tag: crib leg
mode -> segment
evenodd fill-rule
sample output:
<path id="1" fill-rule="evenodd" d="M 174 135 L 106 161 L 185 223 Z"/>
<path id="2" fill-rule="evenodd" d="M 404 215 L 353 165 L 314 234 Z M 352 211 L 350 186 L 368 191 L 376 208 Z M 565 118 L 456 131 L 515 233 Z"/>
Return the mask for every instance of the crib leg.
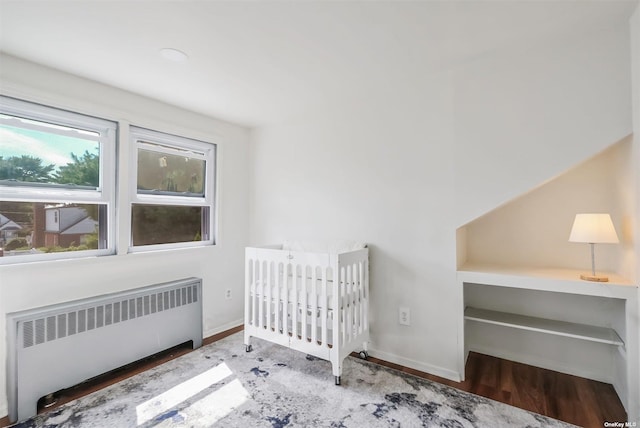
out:
<path id="1" fill-rule="evenodd" d="M 338 385 L 338 387 L 341 383 L 341 376 L 335 376 L 335 385 Z"/>
<path id="2" fill-rule="evenodd" d="M 250 344 L 248 345 L 246 345 L 245 350 L 247 353 L 252 351 L 252 345 Z"/>

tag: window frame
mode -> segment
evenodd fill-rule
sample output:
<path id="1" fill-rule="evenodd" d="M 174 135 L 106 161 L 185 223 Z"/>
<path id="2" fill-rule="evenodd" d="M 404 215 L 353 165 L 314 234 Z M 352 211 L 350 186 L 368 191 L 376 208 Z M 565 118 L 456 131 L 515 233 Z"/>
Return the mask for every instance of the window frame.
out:
<path id="1" fill-rule="evenodd" d="M 129 174 L 130 178 L 129 193 L 129 218 L 130 230 L 128 251 L 131 253 L 182 248 L 189 248 L 216 245 L 215 217 L 216 219 L 217 144 L 212 142 L 194 139 L 131 125 L 129 129 L 130 141 Z M 134 205 L 153 205 L 168 206 L 201 207 L 205 209 L 201 223 L 201 241 L 189 241 L 174 243 L 139 245 L 133 245 L 133 233 L 134 227 L 132 215 Z M 155 151 L 175 155 L 183 155 L 205 161 L 205 167 L 203 183 L 204 191 L 201 196 L 193 194 L 180 194 L 168 192 L 139 191 L 137 187 L 138 183 L 138 149 Z"/>
<path id="2" fill-rule="evenodd" d="M 106 217 L 106 225 L 99 224 L 99 239 L 103 240 L 104 248 L 92 250 L 69 251 L 52 253 L 21 255 L 0 258 L 0 265 L 45 260 L 55 260 L 116 254 L 116 244 L 115 236 L 116 224 L 116 157 L 118 130 L 119 126 L 118 122 L 50 106 L 0 95 L 0 113 L 10 116 L 98 133 L 99 137 L 86 136 L 63 130 L 54 131 L 54 127 L 48 128 L 11 119 L 0 118 L 0 123 L 21 128 L 48 132 L 52 134 L 79 137 L 99 143 L 99 180 L 98 187 L 60 185 L 49 183 L 10 182 L 0 180 L 0 200 L 14 202 L 76 204 L 90 204 L 106 207 L 98 210 Z"/>

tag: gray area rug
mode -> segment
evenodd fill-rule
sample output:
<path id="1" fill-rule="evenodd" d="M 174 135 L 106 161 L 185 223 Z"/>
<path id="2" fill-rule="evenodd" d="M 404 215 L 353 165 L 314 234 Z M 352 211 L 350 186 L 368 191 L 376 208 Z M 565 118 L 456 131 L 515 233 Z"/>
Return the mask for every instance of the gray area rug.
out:
<path id="1" fill-rule="evenodd" d="M 45 415 L 40 415 L 16 425 L 16 427 L 94 427 L 98 428 L 165 427 L 363 427 L 566 427 L 571 425 L 517 408 L 350 357 L 345 360 L 341 386 L 335 386 L 329 362 L 253 338 L 253 352 L 245 353 L 241 332 L 145 372 L 69 403 Z"/>

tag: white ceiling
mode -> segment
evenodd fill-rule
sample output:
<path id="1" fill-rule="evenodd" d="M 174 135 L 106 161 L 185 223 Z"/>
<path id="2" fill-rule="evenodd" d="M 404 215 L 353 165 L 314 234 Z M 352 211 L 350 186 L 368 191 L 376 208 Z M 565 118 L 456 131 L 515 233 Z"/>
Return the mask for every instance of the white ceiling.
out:
<path id="1" fill-rule="evenodd" d="M 559 37 L 576 36 L 617 26 L 625 26 L 638 1 L 540 1 L 370 1 L 134 1 L 58 1 L 0 0 L 0 51 L 137 93 L 188 109 L 248 126 L 258 126 L 283 120 L 301 111 L 395 85 L 410 85 L 431 73 L 448 68 L 498 49 L 517 48 L 533 43 L 551 43 Z M 158 54 L 163 47 L 177 48 L 189 54 L 189 62 L 169 63 Z"/>

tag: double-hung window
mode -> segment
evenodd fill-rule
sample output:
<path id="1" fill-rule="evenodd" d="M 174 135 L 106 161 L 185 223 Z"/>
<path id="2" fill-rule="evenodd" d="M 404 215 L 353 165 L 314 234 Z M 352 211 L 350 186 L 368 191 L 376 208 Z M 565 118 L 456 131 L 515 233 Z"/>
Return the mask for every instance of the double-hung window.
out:
<path id="1" fill-rule="evenodd" d="M 131 141 L 132 177 L 130 190 L 131 198 L 131 251 L 209 245 L 214 243 L 215 158 L 217 147 L 213 144 L 136 127 L 131 127 Z"/>
<path id="2" fill-rule="evenodd" d="M 32 260 L 110 254 L 114 252 L 115 159 L 117 126 L 114 122 L 41 105 L 0 96 L 0 249 L 0 264 Z"/>

